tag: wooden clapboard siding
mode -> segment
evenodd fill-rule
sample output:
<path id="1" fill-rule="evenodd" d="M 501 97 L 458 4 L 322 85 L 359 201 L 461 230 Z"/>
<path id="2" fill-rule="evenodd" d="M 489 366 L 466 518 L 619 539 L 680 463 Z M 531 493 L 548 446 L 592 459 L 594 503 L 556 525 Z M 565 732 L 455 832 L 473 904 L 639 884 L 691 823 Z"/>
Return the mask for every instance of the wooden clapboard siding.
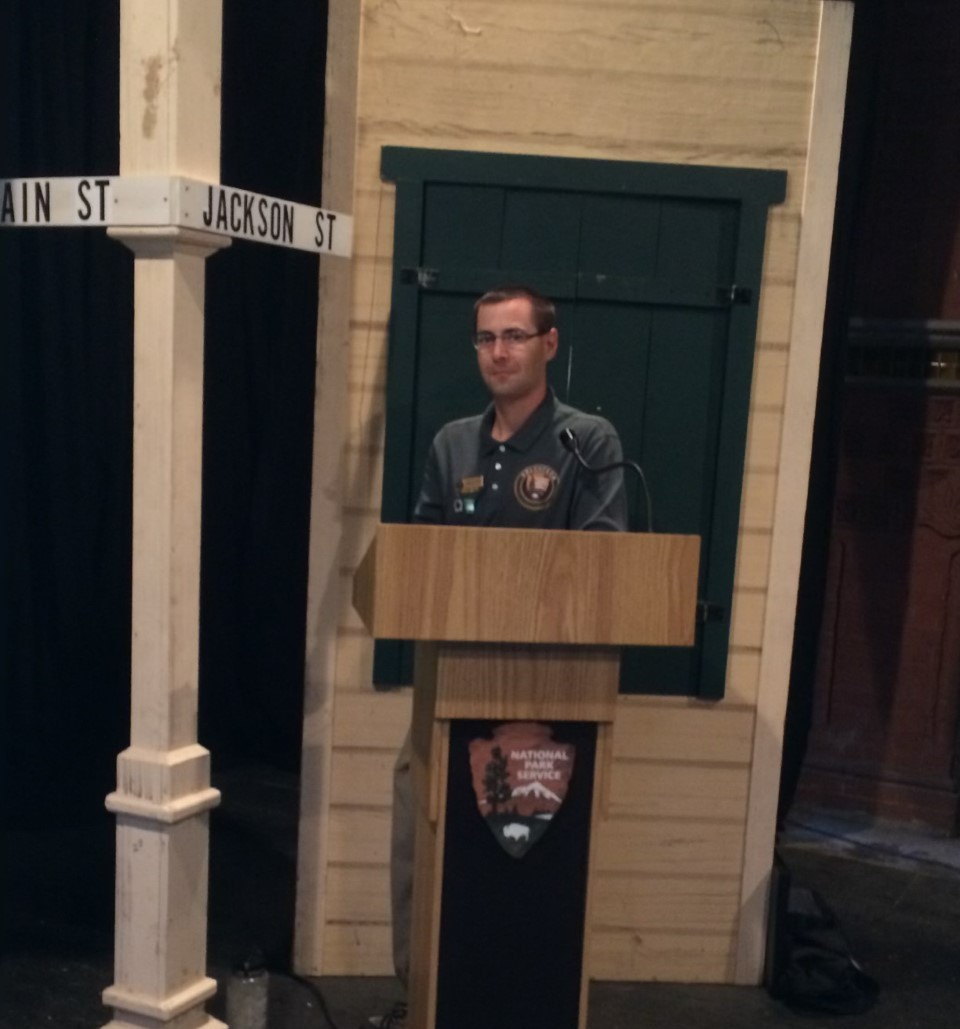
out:
<path id="1" fill-rule="evenodd" d="M 379 867 L 385 871 L 389 860 L 390 797 L 375 797 L 371 796 L 371 802 L 368 806 L 346 805 L 335 802 L 331 804 L 328 816 L 328 863 L 355 866 Z"/>
<path id="2" fill-rule="evenodd" d="M 798 211 L 794 208 L 779 206 L 769 211 L 764 264 L 764 275 L 792 284 L 793 280 L 791 270 L 795 265 L 799 243 L 801 221 Z"/>
<path id="3" fill-rule="evenodd" d="M 753 732 L 754 712 L 751 706 L 734 704 L 727 700 L 715 703 L 679 698 L 620 696 L 613 745 L 615 759 L 678 761 L 687 762 L 697 760 L 705 762 L 748 765 Z"/>
<path id="4" fill-rule="evenodd" d="M 337 691 L 358 691 L 367 692 L 369 688 L 373 657 L 373 643 L 364 632 L 348 632 L 341 628 L 336 638 L 335 679 Z M 338 703 L 333 710 L 338 711 Z"/>
<path id="5" fill-rule="evenodd" d="M 390 259 L 383 256 L 358 253 L 353 257 L 354 269 L 354 287 L 352 317 L 354 324 L 359 323 L 371 328 L 385 318 L 384 314 L 388 309 L 392 280 Z M 382 345 L 383 341 L 371 333 L 368 341 L 371 346 Z M 391 205 L 394 198 L 391 194 Z"/>
<path id="6" fill-rule="evenodd" d="M 353 805 L 362 806 L 374 803 L 389 803 L 392 795 L 392 771 L 397 749 L 372 750 L 367 747 L 348 748 L 335 747 L 332 758 L 331 777 L 331 789 L 338 802 L 346 807 Z"/>
<path id="7" fill-rule="evenodd" d="M 391 931 L 389 924 L 365 924 L 352 920 L 348 922 L 327 922 L 324 928 L 322 940 L 323 967 L 332 969 L 326 974 L 352 976 L 386 975 L 392 972 Z"/>
<path id="8" fill-rule="evenodd" d="M 339 302 L 348 325 L 342 444 L 342 529 L 335 553 L 336 627 L 313 645 L 332 649 L 334 701 L 326 738 L 329 760 L 322 922 L 312 927 L 310 954 L 298 949 L 301 970 L 338 974 L 387 974 L 391 969 L 388 893 L 389 778 L 394 752 L 409 723 L 410 691 L 377 694 L 370 687 L 373 649 L 349 603 L 351 577 L 375 530 L 380 501 L 395 188 L 379 179 L 381 147 L 395 145 L 624 160 L 787 169 L 787 202 L 770 212 L 759 315 L 725 699 L 719 702 L 628 696 L 618 702 L 608 814 L 599 831 L 591 944 L 594 975 L 603 978 L 732 982 L 742 921 L 744 843 L 755 766 L 754 749 L 778 488 L 793 334 L 811 103 L 821 10 L 819 0 L 449 0 L 331 0 L 330 51 L 338 68 L 356 71 L 355 118 L 349 133 L 355 227 L 351 285 Z"/>
<path id="9" fill-rule="evenodd" d="M 623 697 L 620 702 L 614 740 L 614 758 L 606 819 L 594 830 L 599 833 L 591 933 L 591 960 L 596 978 L 724 981 L 731 973 L 739 915 L 740 872 L 754 719 L 752 707 L 727 701 L 720 707 L 686 699 Z"/>
<path id="10" fill-rule="evenodd" d="M 782 413 L 779 409 L 769 410 L 755 405 L 750 414 L 749 427 L 745 459 L 747 468 L 754 470 L 775 470 L 778 462 Z"/>
<path id="11" fill-rule="evenodd" d="M 390 926 L 389 878 L 382 866 L 359 867 L 355 865 L 328 865 L 326 880 L 327 900 L 327 914 L 330 922 L 346 924 L 355 923 L 372 926 Z"/>
<path id="12" fill-rule="evenodd" d="M 787 373 L 786 351 L 765 348 L 761 346 L 756 352 L 751 400 L 756 407 L 774 407 L 782 410 L 785 398 Z"/>
<path id="13" fill-rule="evenodd" d="M 745 705 L 753 707 L 756 702 L 759 687 L 760 653 L 757 649 L 738 647 L 731 647 L 728 658 L 727 677 L 725 697 L 725 703 Z"/>
<path id="14" fill-rule="evenodd" d="M 323 969 L 327 974 L 360 975 L 389 974 L 392 970 L 389 912 L 389 838 L 390 810 L 388 793 L 385 804 L 365 806 L 332 803 L 327 810 L 324 923 L 319 929 L 321 962 L 314 957 L 310 960 L 313 967 Z"/>
<path id="15" fill-rule="evenodd" d="M 792 286 L 775 282 L 769 283 L 764 279 L 762 294 L 760 298 L 758 316 L 758 338 L 763 345 L 778 344 L 789 345 L 790 335 L 790 325 L 793 296 Z"/>
<path id="16" fill-rule="evenodd" d="M 744 588 L 764 589 L 767 582 L 769 567 L 771 538 L 769 534 L 761 531 L 743 531 L 740 536 L 735 575 L 735 587 Z"/>
<path id="17" fill-rule="evenodd" d="M 635 876 L 612 872 L 597 873 L 593 911 L 595 936 L 608 931 L 622 932 L 637 929 L 643 933 L 674 930 L 680 932 L 701 931 L 713 934 L 729 934 L 736 924 L 739 908 L 739 876 L 714 875 L 690 878 L 677 875 L 651 876 L 642 889 L 637 887 Z"/>
<path id="18" fill-rule="evenodd" d="M 603 972 L 595 977 L 613 981 L 659 981 L 721 983 L 732 981 L 735 958 L 735 936 L 727 931 L 714 933 L 698 928 L 684 932 L 674 931 L 646 932 L 631 928 L 617 931 L 601 930 L 594 933 L 590 943 L 591 965 Z"/>
<path id="19" fill-rule="evenodd" d="M 332 733 L 333 744 L 338 747 L 355 748 L 388 749 L 395 756 L 410 722 L 412 706 L 411 691 L 407 689 L 378 694 L 368 688 L 360 694 L 346 694 L 339 699 L 335 710 Z M 370 661 L 368 661 L 365 672 L 368 687 L 370 674 Z M 372 651 L 369 657 L 372 661 Z"/>
<path id="20" fill-rule="evenodd" d="M 600 834 L 594 870 L 597 874 L 608 872 L 633 873 L 636 877 L 636 887 L 641 888 L 641 880 L 648 876 L 677 875 L 694 878 L 714 876 L 739 876 L 742 868 L 743 819 L 737 821 L 676 818 L 619 818 L 607 820 L 594 829 Z"/>
<path id="21" fill-rule="evenodd" d="M 748 469 L 744 477 L 740 524 L 741 532 L 745 529 L 768 529 L 772 528 L 776 486 L 776 473 L 772 471 L 752 471 Z"/>
<path id="22" fill-rule="evenodd" d="M 766 598 L 766 590 L 751 591 L 746 589 L 735 589 L 732 602 L 731 619 L 731 644 L 735 645 L 760 648 L 762 644 L 763 620 Z"/>
<path id="23" fill-rule="evenodd" d="M 376 156 L 377 166 L 374 170 L 373 186 L 364 187 L 359 184 L 355 191 L 354 198 L 355 205 L 365 211 L 365 216 L 361 223 L 355 223 L 354 232 L 354 250 L 368 256 L 389 254 L 392 249 L 395 212 L 393 201 L 393 185 L 379 181 L 379 156 Z M 366 184 L 371 182 L 370 175 L 365 175 L 363 180 Z"/>
<path id="24" fill-rule="evenodd" d="M 666 762 L 622 759 L 614 763 L 611 775 L 609 809 L 609 818 L 671 818 L 744 821 L 750 765 L 711 764 L 703 761 L 681 762 Z"/>
<path id="25" fill-rule="evenodd" d="M 432 37 L 447 34 L 458 36 L 463 44 L 434 58 L 440 66 L 446 58 L 461 68 L 470 64 L 523 74 L 538 65 L 536 52 L 520 63 L 511 58 L 516 49 L 516 32 L 527 38 L 552 31 L 551 43 L 540 52 L 548 63 L 595 78 L 615 73 L 635 78 L 649 76 L 659 83 L 686 76 L 709 82 L 711 73 L 699 70 L 735 53 L 739 63 L 726 69 L 727 79 L 776 78 L 775 61 L 810 57 L 809 52 L 785 54 L 781 32 L 803 34 L 811 48 L 816 40 L 801 2 L 775 4 L 733 0 L 710 4 L 700 0 L 676 0 L 672 3 L 591 2 L 586 4 L 573 0 L 524 0 L 510 4 L 513 14 L 505 19 L 503 0 L 485 0 L 448 5 L 442 17 L 437 17 L 432 0 L 414 0 L 403 5 L 374 2 L 365 5 L 369 23 L 378 18 L 385 32 L 364 42 L 372 62 L 400 59 L 398 49 L 422 72 L 424 46 Z M 744 20 L 773 8 L 778 10 L 778 25 L 756 26 L 760 45 L 744 53 Z M 687 59 L 685 66 L 676 64 L 676 46 L 682 47 Z M 797 63 L 794 77 L 803 79 L 805 66 Z"/>

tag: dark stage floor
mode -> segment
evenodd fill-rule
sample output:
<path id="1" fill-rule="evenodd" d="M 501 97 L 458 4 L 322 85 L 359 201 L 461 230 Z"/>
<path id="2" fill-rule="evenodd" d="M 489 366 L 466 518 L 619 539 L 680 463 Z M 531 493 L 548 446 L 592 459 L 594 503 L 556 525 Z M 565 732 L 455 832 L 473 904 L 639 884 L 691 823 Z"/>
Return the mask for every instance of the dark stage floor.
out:
<path id="1" fill-rule="evenodd" d="M 877 1004 L 865 1014 L 843 1016 L 795 1014 L 758 988 L 656 984 L 596 984 L 591 991 L 590 1029 L 714 1029 L 777 1026 L 817 1029 L 846 1023 L 864 1029 L 954 1029 L 960 1008 L 960 842 L 932 840 L 880 827 L 807 815 L 798 815 L 780 846 L 794 883 L 817 889 L 837 912 L 854 954 L 882 987 Z M 93 1029 L 108 1021 L 109 1012 L 99 1004 L 100 991 L 112 981 L 113 822 L 106 812 L 95 823 L 67 828 L 7 832 L 4 877 L 6 915 L 0 971 L 0 1029 Z M 263 768 L 235 771 L 215 778 L 225 798 L 211 820 L 210 973 L 222 980 L 233 961 L 254 944 L 264 948 L 273 969 L 288 968 L 293 919 L 297 796 L 294 777 Z M 315 979 L 337 1029 L 355 1029 L 365 1016 L 388 1007 L 397 994 L 391 979 Z M 328 1025 L 315 992 L 285 975 L 271 975 L 271 1029 L 319 1029 Z M 222 990 L 209 1009 L 222 1018 Z"/>

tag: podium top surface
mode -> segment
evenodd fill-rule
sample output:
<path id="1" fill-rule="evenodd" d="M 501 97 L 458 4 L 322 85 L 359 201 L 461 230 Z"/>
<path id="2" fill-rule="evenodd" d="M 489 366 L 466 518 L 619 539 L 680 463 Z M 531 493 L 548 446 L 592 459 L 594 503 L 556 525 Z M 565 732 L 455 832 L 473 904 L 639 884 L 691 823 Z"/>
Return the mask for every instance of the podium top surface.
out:
<path id="1" fill-rule="evenodd" d="M 354 578 L 354 605 L 369 631 L 377 638 L 447 641 L 599 645 L 693 645 L 694 637 L 700 541 L 698 536 L 388 524 L 381 525 Z"/>

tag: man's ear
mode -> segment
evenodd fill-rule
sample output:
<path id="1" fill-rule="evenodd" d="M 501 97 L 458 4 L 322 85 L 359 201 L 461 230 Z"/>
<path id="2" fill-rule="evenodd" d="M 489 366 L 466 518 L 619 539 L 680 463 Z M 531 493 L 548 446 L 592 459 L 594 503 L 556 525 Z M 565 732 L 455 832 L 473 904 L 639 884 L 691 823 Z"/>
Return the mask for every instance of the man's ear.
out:
<path id="1" fill-rule="evenodd" d="M 553 328 L 546 334 L 545 338 L 547 353 L 546 360 L 552 360 L 556 355 L 559 343 L 559 336 L 557 328 Z"/>

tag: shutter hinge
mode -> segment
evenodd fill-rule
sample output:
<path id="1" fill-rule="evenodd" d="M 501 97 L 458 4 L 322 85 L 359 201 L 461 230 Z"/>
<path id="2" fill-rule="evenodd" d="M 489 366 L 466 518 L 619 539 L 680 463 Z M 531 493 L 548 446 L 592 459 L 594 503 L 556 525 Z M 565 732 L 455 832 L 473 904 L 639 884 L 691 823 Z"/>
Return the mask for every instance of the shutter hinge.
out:
<path id="1" fill-rule="evenodd" d="M 403 285 L 416 285 L 420 288 L 426 289 L 435 288 L 439 280 L 439 271 L 436 269 L 416 267 L 418 268 L 403 268 L 400 272 L 400 280 Z"/>
<path id="2" fill-rule="evenodd" d="M 729 286 L 719 286 L 717 289 L 717 299 L 719 303 L 747 305 L 751 304 L 753 300 L 753 289 L 733 284 Z"/>
<path id="3" fill-rule="evenodd" d="M 697 601 L 697 618 L 698 622 L 703 623 L 715 621 L 722 621 L 726 615 L 726 610 L 725 606 L 707 601 L 701 599 Z"/>

